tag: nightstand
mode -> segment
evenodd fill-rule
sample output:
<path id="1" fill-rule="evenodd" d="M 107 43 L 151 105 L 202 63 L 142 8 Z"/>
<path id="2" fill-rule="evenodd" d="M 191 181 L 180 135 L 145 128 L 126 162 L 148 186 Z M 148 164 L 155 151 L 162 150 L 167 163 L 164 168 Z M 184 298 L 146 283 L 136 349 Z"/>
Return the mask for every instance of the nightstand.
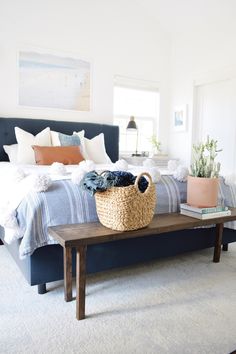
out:
<path id="1" fill-rule="evenodd" d="M 159 155 L 155 155 L 152 157 L 133 156 L 122 155 L 120 158 L 123 159 L 128 162 L 128 164 L 139 166 L 143 165 L 143 161 L 149 159 L 155 162 L 155 166 L 162 168 L 167 168 L 168 162 L 170 159 L 167 154 L 157 154 Z M 178 162 L 178 159 L 174 159 L 177 160 Z"/>

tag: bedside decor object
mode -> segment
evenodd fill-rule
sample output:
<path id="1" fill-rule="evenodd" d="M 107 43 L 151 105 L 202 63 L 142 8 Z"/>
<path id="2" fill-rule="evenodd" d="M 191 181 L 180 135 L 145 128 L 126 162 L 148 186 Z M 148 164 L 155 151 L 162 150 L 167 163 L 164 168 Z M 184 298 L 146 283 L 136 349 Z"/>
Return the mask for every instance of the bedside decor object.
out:
<path id="1" fill-rule="evenodd" d="M 187 183 L 187 203 L 192 206 L 200 208 L 211 207 L 216 207 L 217 203 L 218 196 L 219 180 L 218 180 L 220 169 L 220 163 L 214 162 L 218 152 L 223 151 L 217 149 L 217 140 L 210 139 L 208 135 L 206 143 L 201 143 L 197 145 L 193 145 L 194 162 L 191 166 L 191 174 L 188 178 Z"/>
<path id="2" fill-rule="evenodd" d="M 142 155 L 138 153 L 138 128 L 136 123 L 134 119 L 135 119 L 134 116 L 130 116 L 130 120 L 127 126 L 126 130 L 129 131 L 136 131 L 136 144 L 135 153 L 132 154 L 132 156 L 140 156 Z"/>
<path id="3" fill-rule="evenodd" d="M 152 135 L 152 137 L 150 139 L 151 144 L 153 148 L 153 150 L 154 156 L 161 152 L 161 147 L 160 149 L 161 143 L 162 142 L 159 142 L 156 135 Z"/>

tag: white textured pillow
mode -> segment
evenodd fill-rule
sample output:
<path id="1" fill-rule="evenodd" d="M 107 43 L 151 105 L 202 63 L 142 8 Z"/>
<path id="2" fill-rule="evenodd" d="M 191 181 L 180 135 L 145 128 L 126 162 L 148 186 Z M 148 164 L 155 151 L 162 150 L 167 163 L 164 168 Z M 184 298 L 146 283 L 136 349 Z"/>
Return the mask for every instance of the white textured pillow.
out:
<path id="1" fill-rule="evenodd" d="M 54 146 L 58 146 L 62 145 L 60 143 L 59 137 L 59 133 L 55 131 L 52 131 L 51 129 L 50 133 L 51 137 L 51 145 Z"/>
<path id="2" fill-rule="evenodd" d="M 30 164 L 35 164 L 35 157 L 34 152 L 32 148 L 32 145 L 44 146 L 51 146 L 51 143 L 50 128 L 46 128 L 39 133 L 35 136 L 30 133 L 25 131 L 19 127 L 15 127 L 16 141 L 17 139 L 18 145 L 17 163 Z"/>
<path id="3" fill-rule="evenodd" d="M 50 133 L 51 135 L 51 140 L 52 146 L 61 146 L 60 140 L 59 137 L 59 132 L 53 131 L 51 129 Z M 81 142 L 81 146 L 83 146 L 83 142 L 84 136 L 85 131 L 83 130 L 78 132 L 73 132 L 73 134 L 77 134 L 79 137 Z"/>
<path id="4" fill-rule="evenodd" d="M 18 148 L 18 144 L 13 144 L 11 145 L 3 145 L 3 147 L 5 151 L 8 156 L 10 162 L 17 163 Z"/>
<path id="5" fill-rule="evenodd" d="M 82 153 L 85 159 L 87 160 L 91 160 L 95 163 L 100 164 L 111 163 L 111 161 L 109 157 L 106 152 L 104 140 L 104 134 L 102 133 L 98 135 L 91 139 L 84 138 L 84 147 L 82 144 L 83 149 Z"/>
<path id="6" fill-rule="evenodd" d="M 84 156 L 84 152 L 86 155 L 85 148 L 85 139 L 84 141 L 85 137 L 84 138 L 85 131 L 83 130 L 81 131 L 77 131 L 79 132 L 74 131 L 73 134 L 75 134 L 79 136 L 81 144 L 80 146 L 81 152 L 85 159 L 86 160 L 88 159 Z"/>

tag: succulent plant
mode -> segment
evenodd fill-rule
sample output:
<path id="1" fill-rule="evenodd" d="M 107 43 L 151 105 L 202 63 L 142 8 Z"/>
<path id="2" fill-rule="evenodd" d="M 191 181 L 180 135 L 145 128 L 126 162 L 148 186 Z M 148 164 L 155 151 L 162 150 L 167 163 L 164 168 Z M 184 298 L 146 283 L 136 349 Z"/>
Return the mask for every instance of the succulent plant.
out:
<path id="1" fill-rule="evenodd" d="M 217 140 L 211 139 L 207 135 L 207 141 L 204 143 L 200 143 L 196 145 L 193 145 L 193 159 L 194 161 L 191 166 L 191 175 L 195 177 L 215 178 L 219 177 L 219 174 L 221 165 L 219 162 L 215 162 L 215 158 L 216 158 L 218 152 L 223 151 L 217 149 Z"/>

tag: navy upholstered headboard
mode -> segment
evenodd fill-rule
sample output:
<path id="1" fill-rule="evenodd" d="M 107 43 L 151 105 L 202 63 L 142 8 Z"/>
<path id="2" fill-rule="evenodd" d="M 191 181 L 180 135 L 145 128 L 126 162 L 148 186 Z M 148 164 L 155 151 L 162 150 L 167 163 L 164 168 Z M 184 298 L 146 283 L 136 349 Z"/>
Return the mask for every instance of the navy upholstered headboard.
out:
<path id="1" fill-rule="evenodd" d="M 3 145 L 8 145 L 16 143 L 15 133 L 14 129 L 16 125 L 17 126 L 35 135 L 45 128 L 49 127 L 53 130 L 67 134 L 71 134 L 75 131 L 85 130 L 85 135 L 87 138 L 91 138 L 103 132 L 105 137 L 105 142 L 106 150 L 109 156 L 113 162 L 117 161 L 119 156 L 119 128 L 116 126 L 108 125 L 104 124 L 76 122 L 61 121 L 38 119 L 12 118 L 0 118 L 0 161 L 8 161 L 8 157 L 5 153 L 3 149 Z"/>

